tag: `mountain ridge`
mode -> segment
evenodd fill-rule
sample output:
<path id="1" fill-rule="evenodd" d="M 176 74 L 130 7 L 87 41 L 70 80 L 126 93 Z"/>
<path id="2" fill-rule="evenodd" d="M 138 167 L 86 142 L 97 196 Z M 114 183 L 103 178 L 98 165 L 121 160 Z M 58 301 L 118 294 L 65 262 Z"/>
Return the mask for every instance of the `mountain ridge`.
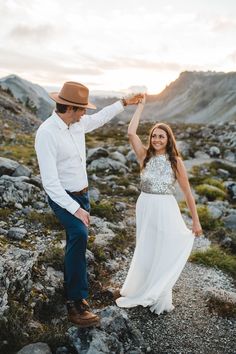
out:
<path id="1" fill-rule="evenodd" d="M 231 121 L 236 119 L 236 72 L 225 73 L 219 72 L 192 72 L 186 71 L 181 73 L 177 79 L 169 85 L 160 93 L 156 95 L 148 95 L 145 116 L 149 115 L 150 119 L 155 115 L 156 119 L 168 121 L 179 121 L 187 123 L 217 123 Z"/>
<path id="2" fill-rule="evenodd" d="M 142 116 L 142 120 L 147 121 L 156 121 L 190 123 L 210 124 L 230 122 L 236 120 L 236 72 L 223 73 L 223 72 L 183 71 L 176 80 L 172 82 L 160 93 L 153 95 L 147 95 L 147 101 Z M 10 90 L 14 97 L 33 110 L 37 117 L 43 120 L 49 116 L 56 104 L 50 99 L 46 90 L 40 86 L 23 79 L 16 75 L 10 75 L 0 80 L 0 86 L 5 90 Z M 110 92 L 110 95 L 104 93 L 104 96 L 94 95 L 91 90 L 90 98 L 96 105 L 98 110 L 112 103 L 121 97 L 121 92 Z M 125 112 L 121 113 L 115 120 L 129 120 L 134 110 L 133 106 L 126 108 Z"/>
<path id="3" fill-rule="evenodd" d="M 0 86 L 5 90 L 9 90 L 15 98 L 31 109 L 35 113 L 38 118 L 43 119 L 47 118 L 51 113 L 53 109 L 54 105 L 52 101 L 49 97 L 47 92 L 44 88 L 37 84 L 35 84 L 18 76 L 14 74 L 12 74 L 0 79 Z"/>

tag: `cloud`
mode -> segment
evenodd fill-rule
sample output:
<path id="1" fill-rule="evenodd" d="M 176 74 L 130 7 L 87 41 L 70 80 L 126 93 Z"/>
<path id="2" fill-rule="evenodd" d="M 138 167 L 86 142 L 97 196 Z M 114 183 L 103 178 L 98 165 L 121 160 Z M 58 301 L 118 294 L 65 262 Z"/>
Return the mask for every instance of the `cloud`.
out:
<path id="1" fill-rule="evenodd" d="M 217 32 L 233 31 L 236 30 L 236 20 L 234 20 L 230 18 L 220 18 L 215 20 L 212 26 L 212 31 Z"/>
<path id="2" fill-rule="evenodd" d="M 14 40 L 21 40 L 32 41 L 32 40 L 37 42 L 42 40 L 44 41 L 49 39 L 54 34 L 54 30 L 52 26 L 50 25 L 45 25 L 31 26 L 20 24 L 12 29 L 9 33 L 9 37 Z"/>
<path id="3" fill-rule="evenodd" d="M 126 57 L 112 57 L 109 59 L 98 58 L 84 54 L 80 54 L 81 59 L 90 66 L 94 66 L 97 67 L 101 70 L 116 70 L 122 68 L 127 68 L 125 69 L 132 68 L 136 69 L 159 70 L 178 71 L 181 69 L 181 65 L 177 63 L 173 62 L 168 62 L 162 61 L 164 62 L 152 61 L 138 58 Z"/>
<path id="4" fill-rule="evenodd" d="M 236 51 L 235 51 L 229 55 L 228 58 L 234 63 L 236 63 Z"/>
<path id="5" fill-rule="evenodd" d="M 63 58 L 60 61 L 59 56 L 57 56 L 49 58 L 41 56 L 33 55 L 29 53 L 22 53 L 12 50 L 2 48 L 1 51 L 0 61 L 0 65 L 3 71 L 7 71 L 13 73 L 24 76 L 27 71 L 27 76 L 40 77 L 46 80 L 50 81 L 50 78 L 53 78 L 53 82 L 60 81 L 60 77 L 69 77 L 73 77 L 77 75 L 90 75 L 95 76 L 100 75 L 104 72 L 96 66 L 88 66 L 80 62 L 73 61 L 73 62 L 68 61 Z"/>

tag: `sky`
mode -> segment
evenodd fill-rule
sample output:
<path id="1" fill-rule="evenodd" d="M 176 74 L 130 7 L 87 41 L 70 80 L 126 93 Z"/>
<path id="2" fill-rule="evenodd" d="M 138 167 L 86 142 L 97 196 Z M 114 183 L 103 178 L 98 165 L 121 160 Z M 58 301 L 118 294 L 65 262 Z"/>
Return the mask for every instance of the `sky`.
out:
<path id="1" fill-rule="evenodd" d="M 183 71 L 235 71 L 236 63 L 236 0 L 89 0 L 0 0 L 0 77 L 15 73 L 25 79 L 45 87 L 61 87 L 65 81 L 77 81 L 86 85 L 92 90 L 124 90 L 134 86 L 146 87 L 149 93 L 159 93 Z"/>

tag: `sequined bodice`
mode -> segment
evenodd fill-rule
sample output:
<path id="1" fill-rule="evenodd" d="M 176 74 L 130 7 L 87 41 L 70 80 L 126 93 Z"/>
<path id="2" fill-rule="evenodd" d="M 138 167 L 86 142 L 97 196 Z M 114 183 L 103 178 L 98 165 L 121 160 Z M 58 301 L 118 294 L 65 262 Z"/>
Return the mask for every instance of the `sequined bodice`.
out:
<path id="1" fill-rule="evenodd" d="M 171 163 L 166 155 L 158 155 L 160 156 L 155 156 L 150 159 L 143 170 L 141 172 L 141 190 L 146 193 L 159 194 L 173 194 L 175 190 L 174 186 L 175 180 L 175 176 L 171 166 Z"/>

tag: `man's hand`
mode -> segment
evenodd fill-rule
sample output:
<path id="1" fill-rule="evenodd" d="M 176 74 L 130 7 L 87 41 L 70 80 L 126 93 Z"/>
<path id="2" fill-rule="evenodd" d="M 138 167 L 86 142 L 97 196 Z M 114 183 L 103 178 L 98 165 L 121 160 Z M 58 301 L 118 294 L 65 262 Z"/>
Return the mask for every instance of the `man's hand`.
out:
<path id="1" fill-rule="evenodd" d="M 75 216 L 79 219 L 84 223 L 86 227 L 88 227 L 90 222 L 90 215 L 87 211 L 80 207 L 74 214 L 74 216 Z"/>
<path id="2" fill-rule="evenodd" d="M 139 103 L 142 102 L 143 97 L 144 99 L 144 94 L 138 94 L 134 95 L 124 99 L 127 105 L 134 105 Z"/>

